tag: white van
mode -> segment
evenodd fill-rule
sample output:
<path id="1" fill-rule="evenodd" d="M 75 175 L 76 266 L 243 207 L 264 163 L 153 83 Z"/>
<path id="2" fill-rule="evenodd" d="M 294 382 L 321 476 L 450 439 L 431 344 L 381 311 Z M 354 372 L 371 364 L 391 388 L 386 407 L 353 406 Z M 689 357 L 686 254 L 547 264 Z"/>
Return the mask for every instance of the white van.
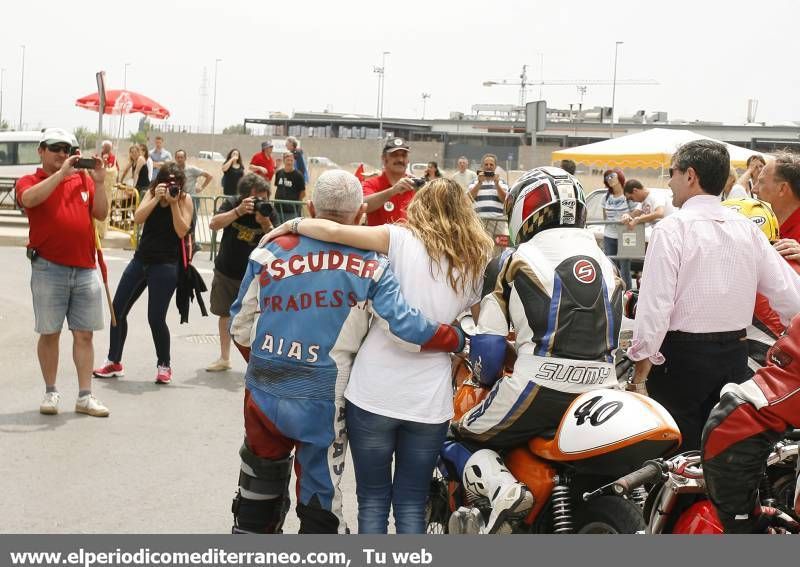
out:
<path id="1" fill-rule="evenodd" d="M 21 177 L 35 172 L 41 161 L 37 151 L 42 135 L 41 131 L 12 131 L 8 132 L 0 132 L 0 206 L 9 207 L 15 207 L 15 194 L 13 188 L 16 181 Z"/>
<path id="2" fill-rule="evenodd" d="M 198 159 L 210 160 L 218 162 L 225 162 L 225 157 L 219 152 L 213 151 L 198 151 Z"/>

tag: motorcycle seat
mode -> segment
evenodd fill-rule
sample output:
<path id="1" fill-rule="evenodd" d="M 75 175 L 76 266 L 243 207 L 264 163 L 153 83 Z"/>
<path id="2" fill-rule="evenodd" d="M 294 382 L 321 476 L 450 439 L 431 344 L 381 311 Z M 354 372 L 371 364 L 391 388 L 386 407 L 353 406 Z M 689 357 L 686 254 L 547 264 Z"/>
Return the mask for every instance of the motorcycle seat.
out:
<path id="1" fill-rule="evenodd" d="M 790 430 L 786 433 L 785 438 L 792 441 L 800 441 L 800 429 L 792 429 L 794 430 Z"/>

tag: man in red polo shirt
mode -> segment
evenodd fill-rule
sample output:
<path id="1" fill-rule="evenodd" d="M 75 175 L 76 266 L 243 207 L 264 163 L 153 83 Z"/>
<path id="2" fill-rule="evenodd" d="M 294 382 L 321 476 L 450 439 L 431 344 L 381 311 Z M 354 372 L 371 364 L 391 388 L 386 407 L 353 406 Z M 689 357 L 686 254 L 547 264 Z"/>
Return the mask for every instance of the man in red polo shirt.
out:
<path id="1" fill-rule="evenodd" d="M 108 212 L 108 201 L 104 191 L 95 191 L 95 185 L 103 186 L 106 173 L 101 158 L 94 157 L 94 170 L 79 170 L 74 167 L 80 156 L 70 154 L 79 147 L 77 141 L 71 133 L 56 127 L 44 130 L 38 150 L 42 165 L 34 174 L 22 177 L 16 184 L 17 198 L 27 213 L 30 228 L 28 250 L 32 270 L 31 283 L 36 331 L 39 335 L 37 352 L 46 388 L 45 396 L 40 406 L 41 414 L 57 414 L 60 396 L 55 386 L 59 357 L 59 340 L 65 317 L 73 337 L 73 355 L 79 382 L 79 393 L 74 411 L 98 417 L 107 417 L 110 411 L 91 394 L 93 354 L 92 333 L 103 328 L 102 293 L 95 267 L 95 243 L 93 219 L 104 220 Z"/>
<path id="2" fill-rule="evenodd" d="M 261 143 L 261 152 L 254 154 L 248 167 L 248 171 L 259 175 L 271 183 L 273 177 L 275 172 L 275 162 L 272 157 L 273 145 L 272 140 L 268 140 Z"/>
<path id="3" fill-rule="evenodd" d="M 761 171 L 757 182 L 753 189 L 753 193 L 760 199 L 769 203 L 778 219 L 781 239 L 775 243 L 775 249 L 788 260 L 800 261 L 800 199 L 800 156 L 788 153 L 779 153 L 774 161 L 770 161 Z"/>
<path id="4" fill-rule="evenodd" d="M 412 180 L 407 176 L 406 171 L 409 161 L 409 145 L 401 138 L 392 138 L 387 141 L 382 153 L 383 171 L 381 175 L 367 179 L 362 185 L 364 195 L 367 206 L 367 221 L 369 225 L 374 226 L 392 223 L 406 218 L 406 209 L 415 193 L 415 186 Z"/>

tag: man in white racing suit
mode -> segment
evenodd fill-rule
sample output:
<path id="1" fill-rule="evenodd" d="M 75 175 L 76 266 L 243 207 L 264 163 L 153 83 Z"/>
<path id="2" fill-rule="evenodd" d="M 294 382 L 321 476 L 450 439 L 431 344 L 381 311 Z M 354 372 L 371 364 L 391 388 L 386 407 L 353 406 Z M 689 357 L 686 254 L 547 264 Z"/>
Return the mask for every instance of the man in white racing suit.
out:
<path id="1" fill-rule="evenodd" d="M 617 345 L 621 320 L 624 285 L 611 261 L 607 258 L 585 226 L 586 212 L 583 189 L 577 180 L 561 169 L 545 166 L 525 173 L 512 188 L 505 203 L 511 235 L 519 247 L 502 262 L 493 292 L 482 299 L 476 335 L 471 342 L 470 359 L 480 370 L 479 380 L 486 386 L 494 386 L 486 398 L 451 425 L 454 437 L 462 443 L 450 443 L 443 448 L 443 457 L 454 464 L 467 489 L 489 499 L 493 508 L 485 531 L 496 533 L 508 526 L 508 520 L 525 516 L 533 504 L 533 494 L 507 471 L 495 449 L 512 448 L 557 427 L 569 404 L 582 392 L 618 385 L 612 354 Z M 501 377 L 510 323 L 516 332 L 515 348 L 517 357 L 511 377 Z"/>

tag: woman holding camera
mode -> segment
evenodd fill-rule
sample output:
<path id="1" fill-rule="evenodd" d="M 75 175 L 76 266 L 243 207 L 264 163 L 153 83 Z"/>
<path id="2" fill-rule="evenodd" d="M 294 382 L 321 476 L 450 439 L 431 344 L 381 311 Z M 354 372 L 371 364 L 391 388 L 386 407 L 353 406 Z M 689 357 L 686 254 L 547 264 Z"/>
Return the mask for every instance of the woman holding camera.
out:
<path id="1" fill-rule="evenodd" d="M 393 508 L 397 533 L 423 533 L 425 529 L 425 509 L 431 476 L 453 412 L 450 357 L 442 353 L 411 353 L 400 349 L 384 331 L 380 324 L 372 326 L 355 359 L 346 392 L 346 424 L 353 456 L 357 486 L 359 533 L 386 533 L 390 504 Z M 469 198 L 457 183 L 445 178 L 436 178 L 419 189 L 407 207 L 407 219 L 403 224 L 374 226 L 350 226 L 320 219 L 295 219 L 283 224 L 267 236 L 274 237 L 295 230 L 302 235 L 387 254 L 406 300 L 433 321 L 454 321 L 459 314 L 479 301 L 485 267 L 490 259 L 492 241 L 483 228 Z"/>
<path id="2" fill-rule="evenodd" d="M 140 244 L 122 276 L 114 296 L 113 307 L 117 320 L 117 325 L 111 327 L 108 357 L 104 366 L 94 371 L 95 377 L 106 378 L 124 376 L 124 370 L 121 361 L 128 328 L 127 315 L 144 290 L 148 289 L 148 319 L 157 355 L 157 365 L 156 384 L 167 384 L 171 382 L 170 351 L 170 335 L 166 320 L 169 303 L 176 289 L 182 240 L 189 230 L 193 213 L 192 199 L 182 190 L 185 180 L 184 174 L 175 163 L 169 162 L 163 166 L 134 214 L 134 221 L 143 227 Z"/>
<path id="3" fill-rule="evenodd" d="M 221 183 L 223 190 L 223 194 L 227 196 L 233 196 L 237 195 L 237 185 L 242 178 L 245 171 L 240 152 L 235 148 L 230 150 L 221 168 L 223 173 Z"/>

